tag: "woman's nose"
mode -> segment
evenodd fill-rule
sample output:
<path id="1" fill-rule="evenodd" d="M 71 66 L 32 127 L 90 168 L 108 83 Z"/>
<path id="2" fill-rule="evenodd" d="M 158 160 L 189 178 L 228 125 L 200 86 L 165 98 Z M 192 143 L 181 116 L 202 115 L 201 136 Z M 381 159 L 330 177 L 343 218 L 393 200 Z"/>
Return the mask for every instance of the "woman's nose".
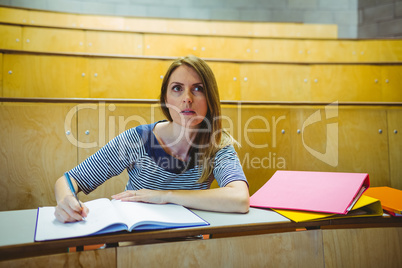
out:
<path id="1" fill-rule="evenodd" d="M 190 103 L 194 102 L 192 100 L 191 92 L 189 90 L 185 90 L 184 93 L 183 98 L 183 102 L 186 103 Z"/>

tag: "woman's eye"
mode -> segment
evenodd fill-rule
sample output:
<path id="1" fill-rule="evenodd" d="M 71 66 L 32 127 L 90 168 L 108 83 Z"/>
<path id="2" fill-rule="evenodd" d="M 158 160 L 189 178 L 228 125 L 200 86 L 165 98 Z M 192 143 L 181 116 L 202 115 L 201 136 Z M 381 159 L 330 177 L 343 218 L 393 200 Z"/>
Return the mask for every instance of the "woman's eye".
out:
<path id="1" fill-rule="evenodd" d="M 204 90 L 205 89 L 201 86 L 198 86 L 194 88 L 194 91 L 199 92 L 203 92 Z"/>
<path id="2" fill-rule="evenodd" d="M 178 85 L 175 86 L 174 87 L 173 85 L 172 90 L 176 92 L 181 90 L 181 87 Z"/>

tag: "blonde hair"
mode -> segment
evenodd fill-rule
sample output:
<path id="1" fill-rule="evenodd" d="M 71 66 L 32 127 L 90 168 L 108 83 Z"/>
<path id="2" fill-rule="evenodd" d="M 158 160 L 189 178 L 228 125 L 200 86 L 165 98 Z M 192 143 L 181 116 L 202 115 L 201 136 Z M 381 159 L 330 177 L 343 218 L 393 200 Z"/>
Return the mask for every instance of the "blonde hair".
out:
<path id="1" fill-rule="evenodd" d="M 173 62 L 168 69 L 164 77 L 161 88 L 160 101 L 162 112 L 171 123 L 172 118 L 166 105 L 166 96 L 168 88 L 168 83 L 171 75 L 175 69 L 182 65 L 186 65 L 194 69 L 201 79 L 204 87 L 204 92 L 207 102 L 208 108 L 207 113 L 202 123 L 200 123 L 200 128 L 206 129 L 211 128 L 211 131 L 201 131 L 197 133 L 194 142 L 201 147 L 189 149 L 191 158 L 194 158 L 196 154 L 202 157 L 199 162 L 203 163 L 198 167 L 202 168 L 200 179 L 197 181 L 200 183 L 207 181 L 210 177 L 213 171 L 214 165 L 214 157 L 218 150 L 229 145 L 237 144 L 230 134 L 225 131 L 222 126 L 220 100 L 219 95 L 218 88 L 215 77 L 212 71 L 205 61 L 195 56 L 190 55 L 185 57 L 180 57 Z"/>

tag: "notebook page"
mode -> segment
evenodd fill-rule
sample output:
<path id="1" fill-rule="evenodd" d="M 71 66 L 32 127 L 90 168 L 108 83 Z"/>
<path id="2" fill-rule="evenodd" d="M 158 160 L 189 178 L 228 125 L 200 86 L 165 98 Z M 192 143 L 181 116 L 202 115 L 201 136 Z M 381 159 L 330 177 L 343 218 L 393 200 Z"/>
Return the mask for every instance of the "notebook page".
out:
<path id="1" fill-rule="evenodd" d="M 57 220 L 54 215 L 55 207 L 40 207 L 38 211 L 38 215 L 35 239 L 37 241 L 41 241 L 59 239 L 77 237 L 79 237 L 93 234 L 105 228 L 106 227 L 122 221 L 120 216 L 116 212 L 109 199 L 103 198 L 90 201 L 85 203 L 89 210 L 88 215 L 84 221 L 69 223 L 62 223 Z"/>
<path id="2" fill-rule="evenodd" d="M 125 221 L 129 227 L 142 225 L 138 223 L 149 224 L 158 224 L 162 229 L 165 225 L 166 228 L 171 227 L 190 226 L 207 225 L 209 224 L 189 210 L 182 206 L 174 204 L 155 204 L 136 202 L 124 202 L 116 200 L 112 200 L 112 203 L 126 219 Z M 157 227 L 153 226 L 148 229 L 154 229 Z M 147 229 L 146 227 L 138 229 Z"/>

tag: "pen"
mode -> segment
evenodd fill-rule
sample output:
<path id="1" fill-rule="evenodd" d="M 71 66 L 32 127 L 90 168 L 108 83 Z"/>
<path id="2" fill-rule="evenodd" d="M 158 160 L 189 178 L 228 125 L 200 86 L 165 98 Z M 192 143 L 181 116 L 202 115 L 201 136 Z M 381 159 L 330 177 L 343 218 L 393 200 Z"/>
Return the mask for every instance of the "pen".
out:
<path id="1" fill-rule="evenodd" d="M 68 185 L 71 191 L 79 204 L 80 208 L 81 208 L 80 211 L 82 215 L 83 208 L 77 196 L 74 188 L 69 175 L 68 172 L 65 172 L 64 175 L 66 179 Z M 85 220 L 84 216 L 83 219 Z"/>

